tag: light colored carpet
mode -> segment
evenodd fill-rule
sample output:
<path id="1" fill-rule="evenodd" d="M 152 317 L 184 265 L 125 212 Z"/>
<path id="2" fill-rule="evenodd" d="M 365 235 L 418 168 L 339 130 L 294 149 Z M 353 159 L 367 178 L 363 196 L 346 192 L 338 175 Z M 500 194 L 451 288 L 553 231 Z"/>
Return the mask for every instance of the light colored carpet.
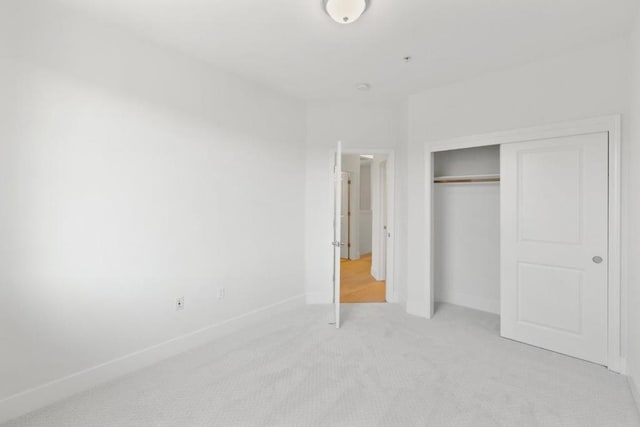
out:
<path id="1" fill-rule="evenodd" d="M 331 309 L 327 306 L 310 306 L 217 341 L 116 381 L 96 388 L 11 422 L 11 426 L 386 426 L 563 426 L 598 427 L 639 426 L 640 420 L 625 379 L 599 366 L 540 349 L 498 338 L 498 316 L 453 306 L 442 306 L 432 321 L 407 315 L 399 306 L 387 304 L 351 304 L 344 307 L 344 328 L 337 330 L 327 324 Z"/>

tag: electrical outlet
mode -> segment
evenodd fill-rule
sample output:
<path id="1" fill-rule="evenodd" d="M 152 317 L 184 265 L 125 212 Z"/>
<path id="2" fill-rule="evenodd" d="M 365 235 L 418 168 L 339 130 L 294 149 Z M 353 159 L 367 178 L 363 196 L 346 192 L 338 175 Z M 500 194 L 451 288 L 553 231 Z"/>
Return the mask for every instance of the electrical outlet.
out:
<path id="1" fill-rule="evenodd" d="M 176 299 L 176 311 L 184 309 L 184 297 L 181 297 Z"/>
<path id="2" fill-rule="evenodd" d="M 222 288 L 218 288 L 218 293 L 217 295 L 219 300 L 220 300 L 224 299 L 225 295 L 225 289 L 223 286 Z"/>

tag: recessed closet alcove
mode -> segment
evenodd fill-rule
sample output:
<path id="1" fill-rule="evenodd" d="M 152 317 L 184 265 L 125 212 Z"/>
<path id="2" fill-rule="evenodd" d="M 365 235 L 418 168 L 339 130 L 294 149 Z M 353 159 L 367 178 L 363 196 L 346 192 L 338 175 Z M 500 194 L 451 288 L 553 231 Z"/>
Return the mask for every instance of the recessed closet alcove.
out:
<path id="1" fill-rule="evenodd" d="M 500 162 L 500 145 L 486 146 L 438 152 L 434 154 L 434 191 L 433 195 L 434 233 L 434 287 L 436 302 L 444 302 L 499 314 L 500 304 L 500 189 L 499 184 Z"/>

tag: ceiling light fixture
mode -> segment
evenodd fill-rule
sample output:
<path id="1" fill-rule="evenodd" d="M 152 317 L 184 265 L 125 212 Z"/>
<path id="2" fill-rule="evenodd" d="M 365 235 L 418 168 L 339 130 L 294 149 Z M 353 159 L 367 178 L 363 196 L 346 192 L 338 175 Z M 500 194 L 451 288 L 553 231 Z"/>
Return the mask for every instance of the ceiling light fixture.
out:
<path id="1" fill-rule="evenodd" d="M 328 15 L 335 21 L 341 24 L 348 24 L 356 21 L 364 12 L 368 6 L 369 0 L 323 0 L 325 9 Z"/>

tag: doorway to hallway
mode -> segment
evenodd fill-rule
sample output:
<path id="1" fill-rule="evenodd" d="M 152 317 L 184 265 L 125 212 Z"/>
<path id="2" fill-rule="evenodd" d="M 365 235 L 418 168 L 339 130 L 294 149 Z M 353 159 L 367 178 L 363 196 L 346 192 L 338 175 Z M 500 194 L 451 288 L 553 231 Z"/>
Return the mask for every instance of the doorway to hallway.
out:
<path id="1" fill-rule="evenodd" d="M 371 274 L 371 253 L 363 255 L 358 260 L 341 259 L 341 302 L 346 303 L 360 303 L 365 302 L 369 303 L 382 302 L 386 302 L 385 280 L 376 280 Z"/>
<path id="2" fill-rule="evenodd" d="M 387 301 L 386 274 L 388 229 L 387 224 L 387 155 L 357 154 L 343 154 L 341 164 L 341 203 L 340 220 L 341 224 L 340 301 L 344 303 L 371 303 Z"/>

